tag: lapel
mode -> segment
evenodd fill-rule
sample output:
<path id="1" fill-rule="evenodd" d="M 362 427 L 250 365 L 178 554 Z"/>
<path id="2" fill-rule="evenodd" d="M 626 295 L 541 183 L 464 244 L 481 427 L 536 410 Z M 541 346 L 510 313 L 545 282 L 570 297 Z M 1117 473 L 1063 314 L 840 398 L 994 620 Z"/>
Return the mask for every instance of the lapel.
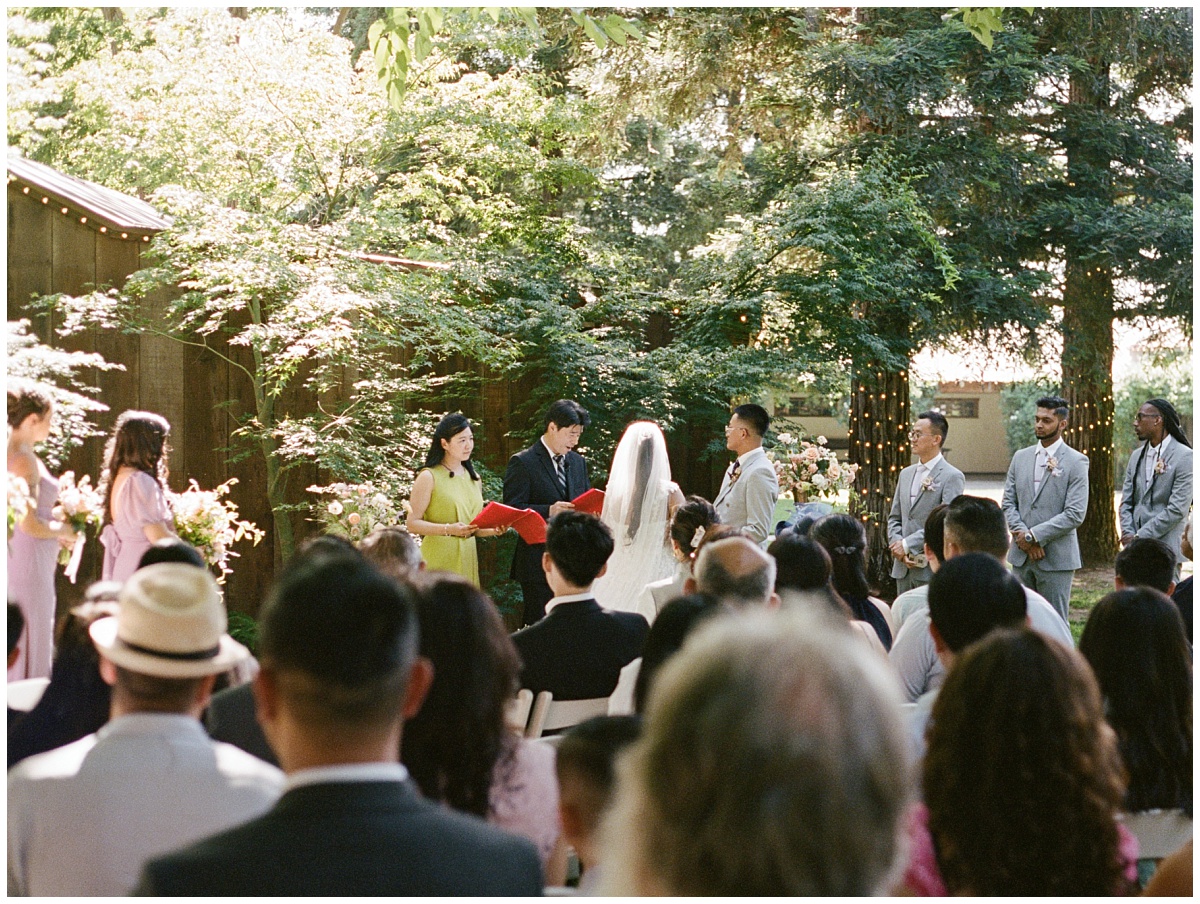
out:
<path id="1" fill-rule="evenodd" d="M 714 506 L 720 504 L 731 490 L 733 485 L 730 481 L 730 469 L 734 463 L 731 462 L 729 466 L 725 469 L 721 487 L 714 502 Z"/>
<path id="2" fill-rule="evenodd" d="M 932 492 L 927 494 L 925 490 L 918 488 L 918 491 L 909 508 L 909 516 L 921 505 L 927 495 L 932 496 Z M 946 464 L 944 457 L 934 469 L 928 471 L 922 481 L 926 478 L 930 479 L 934 485 L 938 483 L 938 476 L 941 472 Z M 914 465 L 912 473 L 908 482 L 907 496 L 902 498 L 902 504 L 905 498 L 912 498 L 912 485 L 916 475 L 916 465 Z"/>
<path id="3" fill-rule="evenodd" d="M 1035 505 L 1042 492 L 1054 476 L 1049 468 L 1045 468 L 1036 491 L 1033 495 L 1031 506 Z M 1033 462 L 1034 468 L 1036 468 L 1038 447 L 1035 445 L 1033 448 Z M 1030 473 L 1030 481 L 1033 482 L 1032 469 L 1026 468 Z M 1060 447 L 1060 451 L 1066 448 L 1065 444 Z"/>
<path id="4" fill-rule="evenodd" d="M 535 453 L 539 459 L 550 483 L 554 495 L 561 499 L 566 500 L 570 496 L 563 496 L 558 486 L 557 475 L 551 455 L 543 442 L 539 439 L 534 445 Z M 569 474 L 570 470 L 566 463 L 568 459 L 564 458 L 564 470 L 566 474 L 569 491 L 570 478 Z"/>

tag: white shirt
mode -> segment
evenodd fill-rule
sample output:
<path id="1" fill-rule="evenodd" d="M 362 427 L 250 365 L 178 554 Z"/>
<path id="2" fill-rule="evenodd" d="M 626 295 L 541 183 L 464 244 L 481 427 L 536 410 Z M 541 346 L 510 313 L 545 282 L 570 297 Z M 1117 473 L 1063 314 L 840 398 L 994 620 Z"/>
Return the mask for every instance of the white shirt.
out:
<path id="1" fill-rule="evenodd" d="M 145 861 L 263 815 L 274 803 L 283 789 L 284 775 L 278 769 L 229 744 L 211 741 L 197 719 L 178 714 L 138 713 L 115 718 L 96 733 L 63 747 L 25 759 L 8 773 L 8 894 L 44 896 L 123 896 L 134 889 Z"/>
<path id="2" fill-rule="evenodd" d="M 914 504 L 918 496 L 922 490 L 922 483 L 925 477 L 929 475 L 944 458 L 943 453 L 939 453 L 927 462 L 917 462 L 916 469 L 910 489 L 910 506 Z"/>
<path id="3" fill-rule="evenodd" d="M 546 615 L 555 607 L 561 604 L 578 601 L 594 599 L 594 593 L 589 589 L 587 592 L 557 596 L 548 601 L 545 608 Z"/>
<path id="4" fill-rule="evenodd" d="M 1145 478 L 1148 485 L 1153 481 L 1155 474 L 1155 467 L 1165 452 L 1168 444 L 1171 440 L 1170 435 L 1164 434 L 1163 438 L 1158 447 L 1150 446 L 1146 454 L 1145 469 Z"/>
<path id="5" fill-rule="evenodd" d="M 1039 443 L 1035 458 L 1035 468 L 1033 477 L 1034 489 L 1036 493 L 1046 473 L 1049 460 L 1056 457 L 1063 442 L 1061 435 L 1057 440 L 1048 447 L 1043 446 Z"/>
<path id="6" fill-rule="evenodd" d="M 286 780 L 285 791 L 316 784 L 359 782 L 404 781 L 408 779 L 410 773 L 402 763 L 364 762 L 366 763 L 343 764 L 306 768 L 290 774 Z"/>

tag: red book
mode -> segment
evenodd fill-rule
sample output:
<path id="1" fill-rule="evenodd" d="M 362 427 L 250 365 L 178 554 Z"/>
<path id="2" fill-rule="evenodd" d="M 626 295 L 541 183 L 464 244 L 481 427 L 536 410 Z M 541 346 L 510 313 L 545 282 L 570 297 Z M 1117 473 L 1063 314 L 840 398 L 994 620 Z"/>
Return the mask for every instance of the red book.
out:
<path id="1" fill-rule="evenodd" d="M 527 509 L 518 509 L 490 500 L 470 524 L 485 529 L 513 527 L 527 544 L 534 545 L 546 543 L 546 522 L 537 512 Z"/>
<path id="2" fill-rule="evenodd" d="M 590 489 L 579 496 L 572 500 L 575 510 L 581 512 L 598 516 L 601 514 L 605 496 L 605 492 L 595 489 Z"/>

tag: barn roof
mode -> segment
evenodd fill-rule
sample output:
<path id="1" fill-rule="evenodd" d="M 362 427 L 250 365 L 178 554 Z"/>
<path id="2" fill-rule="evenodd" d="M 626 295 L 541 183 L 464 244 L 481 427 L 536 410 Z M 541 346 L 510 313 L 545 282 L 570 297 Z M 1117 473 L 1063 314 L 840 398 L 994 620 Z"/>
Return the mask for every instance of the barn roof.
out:
<path id="1" fill-rule="evenodd" d="M 63 173 L 49 166 L 20 157 L 7 157 L 8 184 L 19 183 L 26 194 L 39 193 L 43 203 L 66 207 L 73 212 L 78 211 L 90 218 L 96 229 L 106 232 L 110 229 L 139 235 L 156 233 L 169 227 L 172 221 L 149 204 L 139 199 L 92 182 Z"/>

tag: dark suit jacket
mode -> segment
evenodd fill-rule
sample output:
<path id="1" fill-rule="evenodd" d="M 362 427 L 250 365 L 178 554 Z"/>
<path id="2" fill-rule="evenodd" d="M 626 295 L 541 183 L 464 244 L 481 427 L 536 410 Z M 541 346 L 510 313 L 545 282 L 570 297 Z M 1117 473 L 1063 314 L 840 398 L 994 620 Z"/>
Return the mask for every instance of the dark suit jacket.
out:
<path id="1" fill-rule="evenodd" d="M 542 620 L 515 633 L 512 638 L 522 658 L 521 686 L 536 693 L 548 689 L 557 700 L 588 699 L 610 695 L 616 689 L 621 669 L 641 654 L 649 628 L 647 620 L 640 614 L 602 609 L 594 599 L 558 604 Z"/>
<path id="2" fill-rule="evenodd" d="M 204 717 L 204 722 L 207 732 L 213 739 L 231 744 L 273 765 L 279 766 L 277 758 L 269 745 L 256 717 L 256 705 L 250 684 L 244 684 L 221 691 L 213 696 Z"/>
<path id="3" fill-rule="evenodd" d="M 285 793 L 273 809 L 260 818 L 147 863 L 134 894 L 178 896 L 452 896 L 477 895 L 533 896 L 542 894 L 542 874 L 535 847 L 529 841 L 421 798 L 411 781 L 319 784 L 299 787 Z"/>
<path id="4" fill-rule="evenodd" d="M 569 501 L 591 488 L 585 459 L 573 450 L 567 453 L 564 460 L 566 473 L 567 491 L 565 495 L 559 490 L 550 453 L 540 438 L 531 447 L 512 456 L 509 461 L 503 483 L 503 502 L 511 507 L 532 509 L 548 520 L 550 506 L 559 501 Z M 521 582 L 545 580 L 541 560 L 545 544 L 531 546 L 519 538 L 509 576 Z"/>

